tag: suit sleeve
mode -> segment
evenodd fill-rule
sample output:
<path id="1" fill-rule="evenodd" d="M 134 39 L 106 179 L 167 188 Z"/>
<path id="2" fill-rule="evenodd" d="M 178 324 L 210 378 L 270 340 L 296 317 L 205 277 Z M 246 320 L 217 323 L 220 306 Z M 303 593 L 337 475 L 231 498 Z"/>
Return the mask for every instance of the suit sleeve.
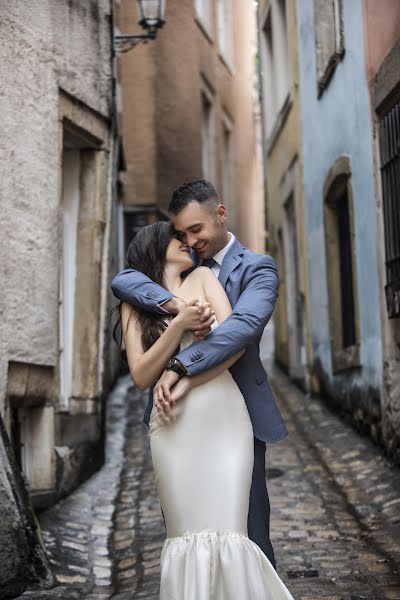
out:
<path id="1" fill-rule="evenodd" d="M 269 256 L 258 257 L 245 282 L 245 287 L 233 309 L 232 313 L 226 320 L 207 336 L 205 340 L 196 342 L 178 354 L 177 358 L 183 363 L 191 375 L 196 375 L 216 366 L 247 346 L 252 342 L 260 338 L 267 323 L 272 315 L 276 300 L 278 296 L 279 279 L 275 262 L 273 258 Z"/>
<path id="2" fill-rule="evenodd" d="M 111 286 L 114 295 L 121 300 L 126 302 L 140 309 L 150 312 L 161 314 L 167 313 L 160 305 L 175 296 L 159 285 L 155 283 L 148 277 L 139 271 L 132 269 L 126 269 L 115 276 L 112 281 Z"/>

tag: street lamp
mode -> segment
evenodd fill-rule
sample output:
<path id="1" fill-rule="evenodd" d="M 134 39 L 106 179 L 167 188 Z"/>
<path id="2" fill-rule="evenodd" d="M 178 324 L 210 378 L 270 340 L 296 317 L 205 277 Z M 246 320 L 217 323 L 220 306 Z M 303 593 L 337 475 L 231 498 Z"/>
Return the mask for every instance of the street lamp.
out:
<path id="1" fill-rule="evenodd" d="M 142 42 L 146 43 L 150 40 L 154 40 L 156 38 L 158 29 L 162 28 L 165 22 L 165 0 L 137 0 L 139 19 L 138 23 L 146 32 L 145 34 L 137 35 L 117 35 L 114 37 L 115 49 L 116 53 L 119 54 L 127 52 Z"/>

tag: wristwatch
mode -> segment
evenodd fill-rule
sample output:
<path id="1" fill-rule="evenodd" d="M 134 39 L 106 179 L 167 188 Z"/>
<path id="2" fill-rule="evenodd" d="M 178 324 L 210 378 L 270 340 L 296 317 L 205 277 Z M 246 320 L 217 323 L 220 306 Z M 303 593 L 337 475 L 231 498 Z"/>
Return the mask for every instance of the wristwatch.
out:
<path id="1" fill-rule="evenodd" d="M 179 375 L 179 379 L 189 374 L 187 370 L 178 359 L 174 358 L 169 359 L 168 364 L 167 362 L 166 370 L 171 370 L 175 372 Z"/>

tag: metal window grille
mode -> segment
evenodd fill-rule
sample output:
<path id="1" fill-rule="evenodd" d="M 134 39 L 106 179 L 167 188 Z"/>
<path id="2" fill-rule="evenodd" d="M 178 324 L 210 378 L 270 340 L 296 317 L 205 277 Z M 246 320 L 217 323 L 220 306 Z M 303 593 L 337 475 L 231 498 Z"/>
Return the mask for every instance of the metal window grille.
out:
<path id="1" fill-rule="evenodd" d="M 379 136 L 382 186 L 385 241 L 386 283 L 385 290 L 388 314 L 389 318 L 400 318 L 400 312 L 400 102 L 383 117 L 379 125 Z"/>
<path id="2" fill-rule="evenodd" d="M 337 219 L 339 243 L 340 271 L 342 333 L 342 347 L 346 348 L 354 345 L 356 341 L 355 312 L 353 282 L 353 271 L 349 206 L 347 190 L 337 199 Z"/>

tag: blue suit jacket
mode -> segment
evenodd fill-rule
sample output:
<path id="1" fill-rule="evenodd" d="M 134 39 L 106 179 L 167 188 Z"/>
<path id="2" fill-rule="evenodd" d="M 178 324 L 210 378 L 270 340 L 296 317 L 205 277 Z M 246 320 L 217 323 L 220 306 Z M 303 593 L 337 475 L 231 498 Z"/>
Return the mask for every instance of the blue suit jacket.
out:
<path id="1" fill-rule="evenodd" d="M 209 334 L 205 340 L 195 342 L 189 347 L 178 353 L 177 357 L 193 375 L 203 372 L 219 364 L 240 350 L 246 347 L 246 353 L 229 369 L 244 396 L 252 423 L 255 437 L 269 443 L 278 442 L 288 434 L 287 429 L 277 406 L 269 384 L 267 374 L 260 359 L 259 344 L 264 329 L 272 314 L 278 294 L 279 281 L 275 261 L 271 256 L 255 254 L 235 240 L 225 256 L 220 270 L 219 279 L 227 294 L 233 308 L 231 316 Z M 128 268 L 117 275 L 112 282 L 113 293 L 120 299 L 149 312 L 162 312 L 159 308 L 159 304 L 171 298 L 172 294 L 153 282 L 142 273 Z M 152 404 L 152 393 L 149 401 L 144 420 L 148 425 Z"/>

